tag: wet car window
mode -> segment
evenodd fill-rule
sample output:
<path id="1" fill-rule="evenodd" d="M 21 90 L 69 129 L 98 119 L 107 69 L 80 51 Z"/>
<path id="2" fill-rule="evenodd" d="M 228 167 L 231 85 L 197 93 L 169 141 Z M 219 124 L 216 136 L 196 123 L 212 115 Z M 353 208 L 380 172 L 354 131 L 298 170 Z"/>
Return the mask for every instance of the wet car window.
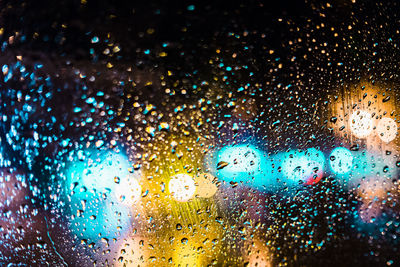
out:
<path id="1" fill-rule="evenodd" d="M 400 167 L 398 134 L 400 99 L 399 79 L 400 39 L 400 4 L 396 1 L 341 0 L 323 1 L 180 1 L 132 1 L 84 0 L 74 1 L 2 1 L 0 22 L 0 266 L 399 266 L 399 173 Z"/>

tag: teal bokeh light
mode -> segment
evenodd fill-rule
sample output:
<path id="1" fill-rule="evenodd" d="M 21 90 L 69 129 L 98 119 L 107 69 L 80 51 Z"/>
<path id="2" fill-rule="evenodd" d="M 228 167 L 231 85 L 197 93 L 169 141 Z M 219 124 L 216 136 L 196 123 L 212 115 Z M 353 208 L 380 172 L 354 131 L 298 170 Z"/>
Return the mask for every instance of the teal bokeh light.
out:
<path id="1" fill-rule="evenodd" d="M 67 170 L 67 177 L 69 184 L 77 183 L 78 185 L 86 187 L 88 191 L 101 192 L 105 192 L 113 190 L 116 185 L 114 178 L 117 177 L 122 179 L 128 176 L 131 165 L 126 155 L 122 154 L 121 152 L 93 150 L 89 150 L 85 151 L 78 151 L 76 160 L 75 158 Z"/>
<path id="2" fill-rule="evenodd" d="M 314 184 L 318 182 L 322 177 L 325 165 L 325 158 L 322 152 L 314 148 L 309 148 L 309 149 L 300 151 L 294 150 L 285 153 L 282 159 L 282 171 L 287 183 L 290 184 Z"/>
<path id="3" fill-rule="evenodd" d="M 131 166 L 126 155 L 111 150 L 107 151 L 93 150 L 78 151 L 74 159 L 66 171 L 66 195 L 69 206 L 70 228 L 73 234 L 82 239 L 87 239 L 91 242 L 97 242 L 102 238 L 112 239 L 118 237 L 123 229 L 129 227 L 130 222 L 129 209 L 118 202 L 115 196 L 115 189 L 121 179 L 125 179 L 129 174 L 128 168 Z"/>
<path id="4" fill-rule="evenodd" d="M 342 147 L 338 147 L 333 150 L 330 155 L 329 160 L 330 166 L 332 171 L 336 174 L 346 174 L 350 172 L 352 170 L 354 158 L 351 152 L 351 151 L 346 148 Z"/>
<path id="5" fill-rule="evenodd" d="M 228 164 L 221 169 L 213 168 L 217 177 L 222 180 L 228 182 L 241 182 L 245 185 L 254 187 L 261 189 L 269 185 L 270 180 L 267 173 L 271 173 L 271 166 L 266 161 L 264 153 L 253 145 L 245 144 L 227 146 L 218 151 L 213 165 L 216 166 L 220 163 L 224 162 Z"/>

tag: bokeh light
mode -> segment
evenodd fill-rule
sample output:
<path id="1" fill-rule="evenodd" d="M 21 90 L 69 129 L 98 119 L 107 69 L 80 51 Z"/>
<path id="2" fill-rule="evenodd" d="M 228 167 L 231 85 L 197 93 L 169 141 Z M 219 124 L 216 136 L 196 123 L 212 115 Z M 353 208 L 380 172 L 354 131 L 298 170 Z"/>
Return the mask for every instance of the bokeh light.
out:
<path id="1" fill-rule="evenodd" d="M 329 160 L 330 166 L 333 172 L 337 174 L 345 174 L 350 172 L 353 166 L 353 162 L 354 158 L 351 152 L 351 151 L 346 148 L 342 147 L 338 147 L 333 150 L 330 155 Z"/>
<path id="2" fill-rule="evenodd" d="M 118 177 L 114 178 L 117 185 L 116 184 L 115 189 L 114 191 L 117 197 L 120 202 L 129 206 L 130 206 L 134 205 L 136 201 L 140 198 L 142 189 L 138 181 L 138 172 L 133 173 L 135 174 L 130 174 L 127 176 L 121 179 Z"/>
<path id="3" fill-rule="evenodd" d="M 396 138 L 398 128 L 396 122 L 391 118 L 385 117 L 381 119 L 380 119 L 376 128 L 377 135 L 378 135 L 381 140 L 387 143 L 391 142 L 392 141 Z"/>
<path id="4" fill-rule="evenodd" d="M 80 150 L 76 152 L 77 160 L 71 163 L 66 172 L 67 179 L 67 184 L 71 187 L 84 187 L 89 191 L 100 193 L 105 192 L 110 192 L 118 185 L 118 181 L 124 179 L 130 175 L 129 169 L 132 167 L 126 155 L 119 152 L 90 149 L 91 150 Z"/>
<path id="5" fill-rule="evenodd" d="M 269 178 L 267 174 L 271 172 L 270 168 L 265 159 L 263 152 L 254 146 L 249 144 L 240 144 L 238 145 L 233 145 L 224 147 L 218 151 L 214 163 L 214 171 L 217 177 L 226 182 L 232 182 L 243 183 L 248 186 L 255 186 L 261 188 L 266 185 L 270 184 Z"/>
<path id="6" fill-rule="evenodd" d="M 355 111 L 351 114 L 349 123 L 350 127 L 351 130 L 354 135 L 359 138 L 366 138 L 372 132 L 373 128 L 373 123 L 372 119 L 371 114 L 366 111 L 362 110 L 359 110 Z"/>
<path id="7" fill-rule="evenodd" d="M 130 222 L 129 209 L 119 203 L 120 198 L 116 198 L 115 194 L 126 193 L 120 186 L 121 176 L 124 182 L 130 175 L 129 169 L 130 165 L 128 158 L 120 152 L 109 150 L 102 150 L 90 149 L 83 151 L 81 150 L 76 153 L 77 160 L 67 167 L 66 173 L 67 181 L 66 185 L 68 189 L 65 196 L 70 205 L 70 226 L 73 233 L 82 239 L 89 239 L 93 242 L 98 242 L 104 238 L 109 239 L 117 237 L 129 226 Z M 138 189 L 128 187 L 127 190 L 131 189 L 136 193 Z"/>
<path id="8" fill-rule="evenodd" d="M 319 182 L 323 175 L 325 164 L 325 158 L 322 152 L 314 148 L 310 148 L 304 151 L 297 151 L 297 150 L 289 152 L 285 155 L 282 161 L 282 168 L 284 176 L 292 183 L 296 184 L 300 184 L 302 183 L 311 185 Z"/>
<path id="9" fill-rule="evenodd" d="M 199 197 L 208 198 L 214 196 L 218 189 L 216 184 L 217 180 L 214 176 L 209 173 L 201 173 L 201 174 L 195 177 L 196 185 L 196 192 Z"/>
<path id="10" fill-rule="evenodd" d="M 190 175 L 186 174 L 178 174 L 173 177 L 170 180 L 168 185 L 169 191 L 171 195 L 176 201 L 185 202 L 189 200 L 194 196 L 196 189 L 195 183 L 193 179 Z"/>

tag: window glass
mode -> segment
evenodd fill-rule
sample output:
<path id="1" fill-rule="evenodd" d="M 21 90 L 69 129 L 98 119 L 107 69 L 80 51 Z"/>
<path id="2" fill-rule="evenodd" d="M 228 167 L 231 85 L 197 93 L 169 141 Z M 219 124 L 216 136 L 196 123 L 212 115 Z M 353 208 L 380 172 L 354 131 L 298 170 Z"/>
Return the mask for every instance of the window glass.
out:
<path id="1" fill-rule="evenodd" d="M 398 134 L 400 99 L 399 75 L 400 43 L 399 3 L 395 1 L 242 1 L 149 1 L 145 2 L 96 0 L 64 1 L 5 1 L 0 9 L 0 266 L 375 266 L 399 266 L 399 201 L 400 139 Z"/>

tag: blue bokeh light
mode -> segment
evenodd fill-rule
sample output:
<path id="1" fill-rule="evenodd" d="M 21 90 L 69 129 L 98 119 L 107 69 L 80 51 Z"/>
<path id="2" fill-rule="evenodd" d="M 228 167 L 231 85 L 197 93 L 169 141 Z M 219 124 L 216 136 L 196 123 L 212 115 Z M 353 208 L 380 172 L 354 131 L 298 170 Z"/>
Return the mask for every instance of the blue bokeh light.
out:
<path id="1" fill-rule="evenodd" d="M 322 152 L 314 148 L 310 148 L 304 151 L 298 151 L 296 150 L 290 151 L 283 156 L 282 163 L 282 171 L 287 183 L 290 184 L 313 184 L 318 182 L 322 177 L 325 165 L 325 158 Z"/>
<path id="2" fill-rule="evenodd" d="M 214 171 L 217 177 L 227 182 L 243 182 L 244 185 L 251 186 L 261 189 L 269 185 L 270 182 L 266 174 L 271 172 L 271 168 L 267 162 L 262 151 L 252 145 L 246 144 L 242 144 L 233 146 L 227 146 L 218 151 L 217 155 L 214 161 L 214 166 L 221 162 L 225 162 L 229 164 L 218 171 L 215 167 Z"/>
<path id="3" fill-rule="evenodd" d="M 116 185 L 114 181 L 114 177 L 124 178 L 129 175 L 129 169 L 131 166 L 126 155 L 112 151 L 87 150 L 89 151 L 78 151 L 77 154 L 80 160 L 74 161 L 67 171 L 68 182 L 71 184 L 76 183 L 87 188 L 88 190 L 92 190 L 96 192 L 101 192 L 113 190 Z"/>
<path id="4" fill-rule="evenodd" d="M 342 147 L 338 147 L 333 150 L 330 155 L 329 159 L 330 166 L 332 171 L 336 174 L 345 174 L 350 172 L 353 166 L 353 162 L 354 158 L 351 152 L 351 151 L 346 148 Z"/>
<path id="5" fill-rule="evenodd" d="M 103 237 L 108 239 L 115 238 L 119 235 L 122 230 L 127 228 L 130 223 L 129 208 L 122 205 L 116 199 L 114 191 L 120 179 L 125 179 L 129 174 L 128 168 L 131 166 L 126 155 L 112 151 L 102 151 L 93 149 L 84 151 L 80 150 L 76 154 L 77 159 L 67 168 L 66 175 L 67 198 L 70 205 L 70 228 L 73 234 L 83 239 L 88 239 L 92 242 L 97 242 Z"/>

